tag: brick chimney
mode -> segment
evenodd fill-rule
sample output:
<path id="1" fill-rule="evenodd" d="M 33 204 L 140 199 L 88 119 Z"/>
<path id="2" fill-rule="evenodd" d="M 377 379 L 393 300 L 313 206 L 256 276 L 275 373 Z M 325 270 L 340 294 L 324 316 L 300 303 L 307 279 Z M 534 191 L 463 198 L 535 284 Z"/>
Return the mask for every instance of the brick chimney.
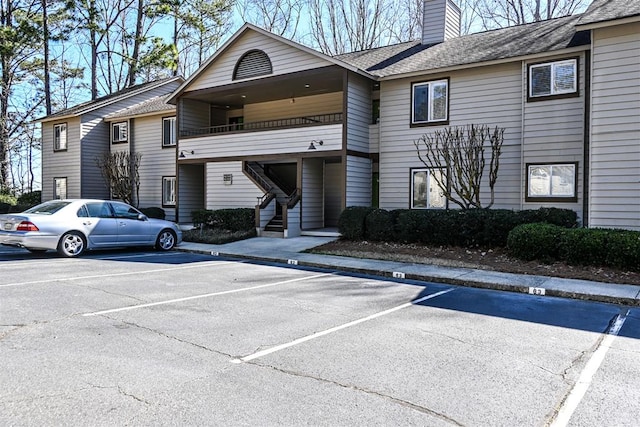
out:
<path id="1" fill-rule="evenodd" d="M 460 26 L 461 12 L 459 7 L 451 0 L 423 0 L 423 21 L 422 44 L 431 44 L 443 42 L 443 41 L 460 36 Z"/>

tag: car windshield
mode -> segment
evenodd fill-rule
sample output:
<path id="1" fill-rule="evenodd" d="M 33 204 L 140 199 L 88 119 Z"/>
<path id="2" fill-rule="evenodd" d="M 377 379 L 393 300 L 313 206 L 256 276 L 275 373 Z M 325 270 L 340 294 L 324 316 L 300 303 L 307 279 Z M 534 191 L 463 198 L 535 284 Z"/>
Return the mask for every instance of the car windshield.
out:
<path id="1" fill-rule="evenodd" d="M 23 212 L 25 213 L 40 214 L 49 215 L 53 214 L 71 203 L 71 202 L 67 201 L 62 201 L 58 200 L 46 202 L 31 208 Z"/>

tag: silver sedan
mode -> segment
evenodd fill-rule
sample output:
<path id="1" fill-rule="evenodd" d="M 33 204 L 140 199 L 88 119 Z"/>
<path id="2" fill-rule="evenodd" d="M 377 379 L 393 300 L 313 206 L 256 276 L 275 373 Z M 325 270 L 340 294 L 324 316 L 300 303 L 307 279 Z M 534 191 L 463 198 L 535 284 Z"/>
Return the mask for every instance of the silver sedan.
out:
<path id="1" fill-rule="evenodd" d="M 149 218 L 133 207 L 123 202 L 87 199 L 75 200 L 50 200 L 18 214 L 0 215 L 0 244 L 25 248 L 32 252 L 43 252 L 47 250 L 57 250 L 59 254 L 68 257 L 80 256 L 85 250 L 134 246 L 154 246 L 159 250 L 168 251 L 181 242 L 182 234 L 176 223 L 164 220 Z"/>

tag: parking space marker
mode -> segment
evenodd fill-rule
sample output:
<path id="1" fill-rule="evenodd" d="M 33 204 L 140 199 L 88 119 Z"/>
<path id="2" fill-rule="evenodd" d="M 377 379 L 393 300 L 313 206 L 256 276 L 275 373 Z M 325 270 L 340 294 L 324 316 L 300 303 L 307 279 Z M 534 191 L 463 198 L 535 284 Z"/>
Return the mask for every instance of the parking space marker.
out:
<path id="1" fill-rule="evenodd" d="M 623 314 L 619 314 L 613 324 L 606 333 L 606 335 L 585 366 L 574 386 L 558 411 L 556 417 L 551 425 L 553 427 L 562 427 L 567 426 L 574 412 L 577 408 L 591 384 L 594 376 L 598 370 L 613 342 L 619 333 L 626 320 L 629 310 Z"/>
<path id="2" fill-rule="evenodd" d="M 69 281 L 87 279 L 91 279 L 111 277 L 122 276 L 163 272 L 186 269 L 212 266 L 212 263 L 208 262 L 203 264 L 201 263 L 178 267 L 158 269 L 138 271 L 97 275 L 55 278 L 35 281 L 4 284 L 0 284 L 0 288 L 9 287 L 56 282 Z M 215 266 L 231 264 L 236 262 L 215 262 Z"/>
<path id="3" fill-rule="evenodd" d="M 218 292 L 199 295 L 168 300 L 142 304 L 118 308 L 83 314 L 84 317 L 94 316 L 119 312 L 162 305 L 172 304 L 187 301 L 212 297 L 248 291 L 270 287 L 306 280 L 332 275 L 334 273 L 325 273 L 316 275 L 293 279 L 269 284 L 259 285 L 251 287 L 241 288 Z"/>
<path id="4" fill-rule="evenodd" d="M 257 352 L 240 358 L 233 359 L 229 362 L 238 364 L 243 362 L 247 362 L 303 343 L 359 324 L 387 315 L 430 299 L 432 299 L 452 291 L 456 288 L 451 288 L 446 290 L 440 291 L 412 301 L 350 322 L 322 331 L 311 334 L 293 341 L 262 350 Z"/>

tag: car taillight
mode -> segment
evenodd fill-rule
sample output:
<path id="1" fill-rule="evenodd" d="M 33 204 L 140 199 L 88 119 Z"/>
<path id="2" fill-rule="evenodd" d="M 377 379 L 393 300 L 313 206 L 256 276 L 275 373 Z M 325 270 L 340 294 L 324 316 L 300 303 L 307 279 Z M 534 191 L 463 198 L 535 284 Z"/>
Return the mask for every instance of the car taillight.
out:
<path id="1" fill-rule="evenodd" d="M 17 231 L 39 231 L 38 227 L 36 225 L 29 221 L 22 221 L 17 227 Z"/>

